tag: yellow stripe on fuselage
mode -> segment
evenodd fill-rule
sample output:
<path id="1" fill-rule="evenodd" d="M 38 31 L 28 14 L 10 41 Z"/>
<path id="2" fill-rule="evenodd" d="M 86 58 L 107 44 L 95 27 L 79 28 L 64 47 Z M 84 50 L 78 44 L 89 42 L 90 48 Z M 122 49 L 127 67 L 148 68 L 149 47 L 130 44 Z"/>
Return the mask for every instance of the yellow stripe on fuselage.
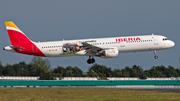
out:
<path id="1" fill-rule="evenodd" d="M 5 24 L 6 26 L 15 28 L 19 30 L 20 30 L 12 21 L 9 21 L 5 22 Z"/>

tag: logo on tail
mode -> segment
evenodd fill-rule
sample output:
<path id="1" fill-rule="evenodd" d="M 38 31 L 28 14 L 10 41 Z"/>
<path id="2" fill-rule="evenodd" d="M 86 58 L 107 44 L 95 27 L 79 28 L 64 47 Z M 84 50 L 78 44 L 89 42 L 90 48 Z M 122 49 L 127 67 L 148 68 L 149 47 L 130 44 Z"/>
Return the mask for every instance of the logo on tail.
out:
<path id="1" fill-rule="evenodd" d="M 3 49 L 9 51 L 20 53 L 25 54 L 38 56 L 42 56 L 46 57 L 45 56 L 41 51 L 36 45 L 36 43 L 30 40 L 12 21 L 8 21 L 6 22 L 5 23 L 6 27 L 10 40 L 12 45 L 4 47 Z M 36 51 L 33 50 L 36 49 Z"/>
<path id="2" fill-rule="evenodd" d="M 32 42 L 18 27 L 11 21 L 7 21 L 9 22 L 5 22 L 6 28 L 9 35 L 10 40 L 12 45 L 14 46 L 18 46 L 17 47 L 22 45 L 23 44 L 32 43 Z"/>

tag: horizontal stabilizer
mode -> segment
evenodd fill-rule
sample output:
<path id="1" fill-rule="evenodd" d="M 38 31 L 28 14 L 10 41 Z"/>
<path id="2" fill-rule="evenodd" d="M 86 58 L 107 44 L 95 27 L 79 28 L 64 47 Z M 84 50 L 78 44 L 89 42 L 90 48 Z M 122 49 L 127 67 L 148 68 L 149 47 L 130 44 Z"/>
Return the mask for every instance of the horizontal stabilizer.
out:
<path id="1" fill-rule="evenodd" d="M 16 49 L 21 50 L 24 48 L 15 46 L 8 46 L 11 47 L 12 49 Z"/>
<path id="2" fill-rule="evenodd" d="M 24 49 L 25 48 L 14 46 L 10 45 L 10 46 L 3 47 L 3 50 L 14 52 L 16 51 L 13 49 L 20 50 Z"/>

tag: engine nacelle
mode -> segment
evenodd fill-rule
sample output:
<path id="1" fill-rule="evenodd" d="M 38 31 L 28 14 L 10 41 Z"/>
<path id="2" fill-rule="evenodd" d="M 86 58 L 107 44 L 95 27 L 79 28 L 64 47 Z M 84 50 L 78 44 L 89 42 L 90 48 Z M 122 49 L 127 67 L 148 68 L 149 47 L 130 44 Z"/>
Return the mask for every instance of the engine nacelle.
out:
<path id="1" fill-rule="evenodd" d="M 116 49 L 110 49 L 108 50 L 104 50 L 103 55 L 102 54 L 101 58 L 113 58 L 118 57 L 119 51 Z"/>

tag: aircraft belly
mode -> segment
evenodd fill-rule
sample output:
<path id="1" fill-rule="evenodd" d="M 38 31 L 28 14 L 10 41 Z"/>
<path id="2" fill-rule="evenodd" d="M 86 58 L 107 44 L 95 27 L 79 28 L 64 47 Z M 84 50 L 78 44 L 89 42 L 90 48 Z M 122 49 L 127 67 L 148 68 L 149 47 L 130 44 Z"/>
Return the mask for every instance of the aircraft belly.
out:
<path id="1" fill-rule="evenodd" d="M 159 50 L 161 49 L 158 45 L 156 46 L 149 44 L 147 44 L 143 43 L 145 44 L 134 45 L 136 44 L 126 45 L 126 46 L 121 48 L 120 46 L 119 50 L 121 53 L 124 52 L 135 52 L 146 51 Z"/>

